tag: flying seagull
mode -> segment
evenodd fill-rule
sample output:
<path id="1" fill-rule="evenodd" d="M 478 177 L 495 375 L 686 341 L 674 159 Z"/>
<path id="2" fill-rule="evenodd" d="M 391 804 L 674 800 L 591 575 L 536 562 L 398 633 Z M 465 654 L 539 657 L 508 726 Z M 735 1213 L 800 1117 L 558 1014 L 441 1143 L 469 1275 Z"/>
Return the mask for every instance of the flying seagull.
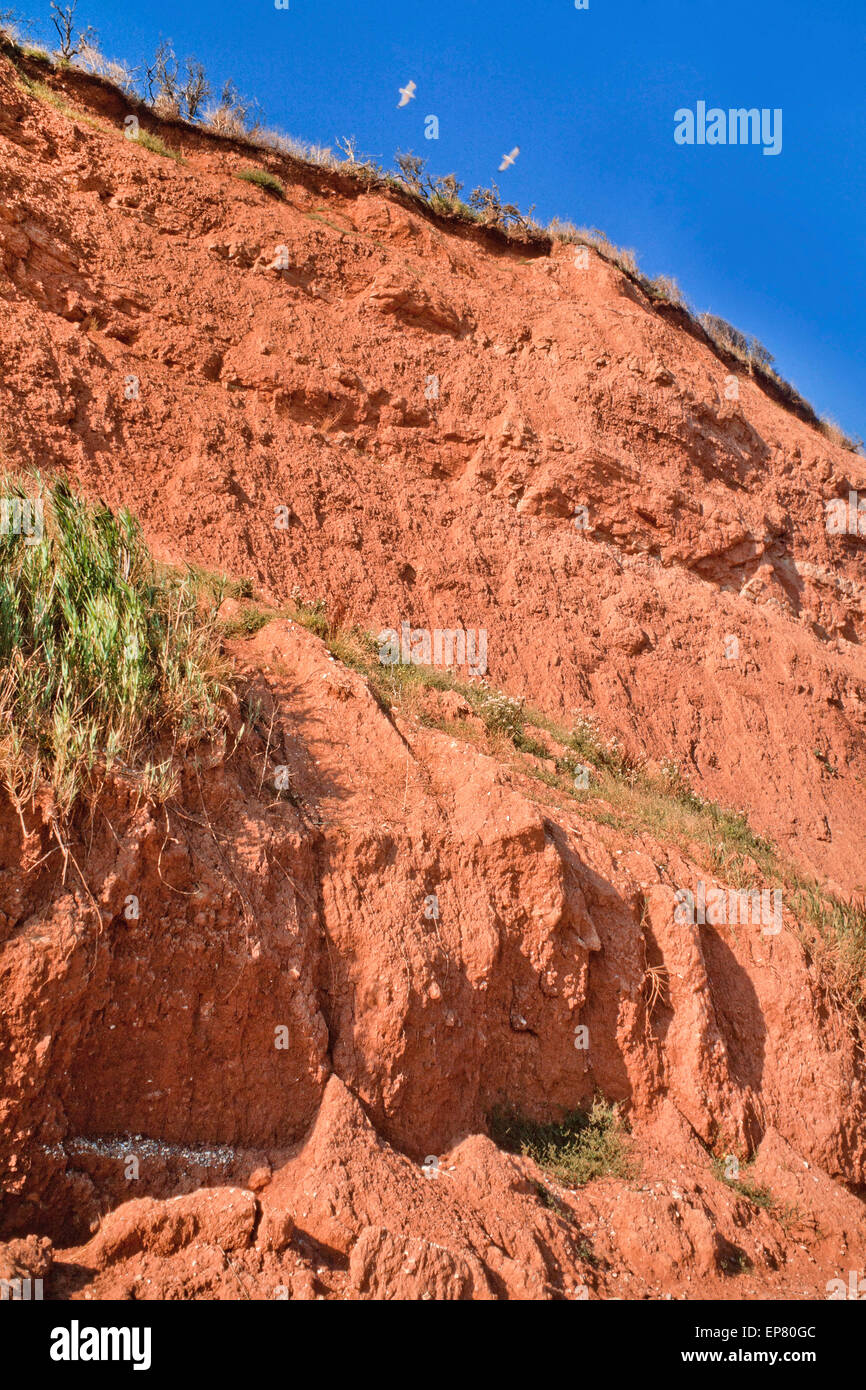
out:
<path id="1" fill-rule="evenodd" d="M 514 147 L 510 153 L 511 154 L 504 155 L 502 162 L 499 167 L 499 171 L 503 172 L 513 165 L 520 151 L 518 147 Z"/>
<path id="2" fill-rule="evenodd" d="M 398 104 L 398 108 L 406 105 L 414 98 L 416 90 L 416 85 L 414 81 L 410 80 L 404 88 L 398 89 L 402 98 Z"/>

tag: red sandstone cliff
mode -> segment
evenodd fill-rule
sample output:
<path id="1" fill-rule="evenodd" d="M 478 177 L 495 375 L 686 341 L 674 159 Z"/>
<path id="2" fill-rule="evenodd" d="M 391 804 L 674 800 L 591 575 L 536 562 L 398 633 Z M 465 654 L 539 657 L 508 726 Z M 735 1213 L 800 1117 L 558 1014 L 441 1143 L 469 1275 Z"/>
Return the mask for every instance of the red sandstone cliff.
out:
<path id="1" fill-rule="evenodd" d="M 826 1281 L 866 1262 L 866 1116 L 860 1036 L 787 912 L 781 934 L 677 925 L 675 889 L 708 874 L 700 850 L 583 810 L 476 741 L 381 708 L 366 682 L 300 626 L 278 619 L 227 649 L 262 700 L 265 722 L 185 771 L 175 809 L 149 805 L 121 788 L 76 830 L 79 876 L 50 857 L 45 809 L 24 823 L 0 802 L 4 1230 L 9 1269 L 33 1265 L 40 1236 L 55 1242 L 55 1296 L 316 1297 L 825 1296 Z M 632 756 L 677 760 L 697 793 L 740 808 L 793 865 L 850 897 L 863 887 L 866 682 L 863 540 L 826 532 L 824 502 L 864 483 L 864 464 L 784 408 L 744 371 L 727 400 L 728 365 L 673 311 L 656 310 L 628 278 L 592 252 L 581 270 L 570 246 L 518 246 L 437 220 L 395 196 L 176 126 L 163 132 L 185 161 L 179 165 L 124 139 L 121 95 L 71 72 L 52 79 L 80 113 L 72 118 L 24 91 L 0 58 L 0 438 L 6 467 L 61 471 L 85 493 L 137 512 L 158 555 L 243 575 L 276 607 L 298 589 L 348 626 L 487 629 L 489 682 L 563 719 L 589 709 Z M 589 1103 L 597 1092 L 622 1105 L 633 1127 L 634 1173 L 542 1200 L 533 1163 L 501 1153 L 484 1133 L 491 1106 L 504 1102 L 538 1118 Z M 718 1180 L 709 1152 L 757 1153 L 753 1178 L 774 1192 L 770 1211 Z M 263 777 L 276 727 L 294 795 L 276 803 Z M 249 163 L 270 164 L 288 188 L 284 203 L 233 177 Z M 656 969 L 667 983 L 650 1008 L 647 983 Z M 122 916 L 129 891 L 143 904 L 139 921 Z"/>

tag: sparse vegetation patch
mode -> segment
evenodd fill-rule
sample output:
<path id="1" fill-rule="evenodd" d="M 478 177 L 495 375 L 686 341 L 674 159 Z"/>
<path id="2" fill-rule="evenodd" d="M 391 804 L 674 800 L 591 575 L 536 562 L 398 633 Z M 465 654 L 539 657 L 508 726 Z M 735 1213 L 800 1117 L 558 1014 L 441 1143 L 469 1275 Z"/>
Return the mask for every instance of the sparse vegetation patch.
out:
<path id="1" fill-rule="evenodd" d="M 180 153 L 170 147 L 159 137 L 145 130 L 140 130 L 136 142 L 155 154 L 171 159 L 178 163 L 184 162 Z"/>
<path id="2" fill-rule="evenodd" d="M 626 1131 L 617 1107 L 598 1097 L 588 1111 L 574 1110 L 559 1121 L 537 1122 L 521 1118 L 515 1112 L 499 1109 L 490 1116 L 490 1135 L 501 1148 L 530 1158 L 541 1168 L 566 1185 L 578 1186 L 601 1177 L 626 1178 L 632 1174 L 633 1165 L 629 1158 Z"/>

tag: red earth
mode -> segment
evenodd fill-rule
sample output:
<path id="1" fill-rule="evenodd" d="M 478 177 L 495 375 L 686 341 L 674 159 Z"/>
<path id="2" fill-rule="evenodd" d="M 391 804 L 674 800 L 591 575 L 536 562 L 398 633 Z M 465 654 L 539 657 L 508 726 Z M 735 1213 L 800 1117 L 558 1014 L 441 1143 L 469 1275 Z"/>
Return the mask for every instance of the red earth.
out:
<path id="1" fill-rule="evenodd" d="M 826 1298 L 866 1265 L 864 1051 L 859 1023 L 786 902 L 780 931 L 676 921 L 676 889 L 702 879 L 737 888 L 706 868 L 705 848 L 561 795 L 542 777 L 549 764 L 485 741 L 460 696 L 430 694 L 426 712 L 383 703 L 302 624 L 277 615 L 251 637 L 226 638 L 226 650 L 263 713 L 185 764 L 176 798 L 158 806 L 118 778 L 72 828 L 72 865 L 52 851 L 49 793 L 22 817 L 0 796 L 1 1278 L 42 1277 L 51 1298 Z M 632 759 L 674 760 L 698 795 L 741 809 L 795 871 L 856 905 L 864 893 L 866 669 L 863 538 L 827 532 L 824 504 L 866 484 L 865 462 L 792 413 L 745 369 L 733 369 L 677 310 L 655 308 L 631 279 L 594 252 L 579 266 L 570 245 L 517 243 L 436 217 L 398 193 L 152 118 L 179 163 L 123 138 L 128 99 L 99 80 L 29 65 L 71 104 L 63 111 L 22 87 L 11 61 L 0 56 L 0 440 L 5 468 L 62 473 L 81 493 L 136 512 L 156 555 L 244 577 L 259 603 L 276 610 L 298 594 L 346 627 L 486 630 L 486 680 L 565 724 L 587 711 Z M 599 1093 L 629 1122 L 623 1172 L 574 1187 L 489 1138 L 489 1114 L 501 1104 L 538 1121 L 589 1105 Z M 270 168 L 286 185 L 284 202 L 235 176 L 249 166 Z M 287 768 L 291 796 L 274 796 L 274 768 Z M 731 1155 L 749 1167 L 737 1182 L 722 1180 Z"/>

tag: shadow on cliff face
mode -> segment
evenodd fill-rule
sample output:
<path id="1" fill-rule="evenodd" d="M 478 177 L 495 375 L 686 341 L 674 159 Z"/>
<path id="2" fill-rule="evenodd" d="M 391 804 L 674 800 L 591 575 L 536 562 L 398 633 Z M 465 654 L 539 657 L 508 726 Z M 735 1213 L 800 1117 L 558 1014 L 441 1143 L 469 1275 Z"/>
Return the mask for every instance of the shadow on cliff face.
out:
<path id="1" fill-rule="evenodd" d="M 701 948 L 707 963 L 708 986 L 716 1021 L 724 1041 L 730 1082 L 742 1092 L 745 1137 L 750 1151 L 755 1149 L 763 1137 L 765 1125 L 761 1095 L 763 1089 L 767 1036 L 767 1028 L 761 1003 L 751 979 L 719 932 L 711 926 L 700 927 Z"/>
<path id="2" fill-rule="evenodd" d="M 320 641 L 300 625 L 272 624 L 238 647 L 246 666 L 261 673 L 262 708 L 237 753 L 186 767 L 179 797 L 168 811 L 138 802 L 130 787 L 83 826 L 73 849 L 101 915 L 99 931 L 83 884 L 52 861 L 49 884 L 37 844 L 26 849 L 19 893 L 2 901 L 15 920 L 0 958 L 7 1007 L 3 1015 L 9 1124 L 0 1155 L 16 1176 L 6 1205 L 13 1221 L 52 1233 L 74 1221 L 76 1232 L 130 1195 L 127 1160 L 141 1159 L 135 1195 L 165 1195 L 197 1185 L 240 1181 L 299 1141 L 318 1114 L 329 1077 L 351 1089 L 380 1136 L 417 1161 L 484 1129 L 490 1108 L 500 1102 L 535 1119 L 554 1119 L 602 1095 L 640 1122 L 670 1096 L 705 1144 L 728 1134 L 753 1146 L 762 1131 L 767 1028 L 748 957 L 714 930 L 685 931 L 674 922 L 673 890 L 655 862 L 677 857 L 659 844 L 624 854 L 631 841 L 569 808 L 537 801 L 538 786 L 467 742 L 384 713 L 360 675 L 334 661 Z M 790 954 L 791 975 L 781 985 L 755 973 L 765 1003 L 784 1009 L 791 992 L 802 993 L 801 1030 L 814 1016 L 801 959 Z M 650 971 L 666 971 L 671 989 L 652 1006 Z M 812 1051 L 831 1076 L 818 1021 Z M 130 892 L 139 899 L 139 917 L 124 914 Z M 13 840 L 21 828 L 8 817 L 1 822 Z M 281 769 L 288 774 L 287 793 L 274 788 Z M 677 881 L 694 867 L 680 858 Z"/>

